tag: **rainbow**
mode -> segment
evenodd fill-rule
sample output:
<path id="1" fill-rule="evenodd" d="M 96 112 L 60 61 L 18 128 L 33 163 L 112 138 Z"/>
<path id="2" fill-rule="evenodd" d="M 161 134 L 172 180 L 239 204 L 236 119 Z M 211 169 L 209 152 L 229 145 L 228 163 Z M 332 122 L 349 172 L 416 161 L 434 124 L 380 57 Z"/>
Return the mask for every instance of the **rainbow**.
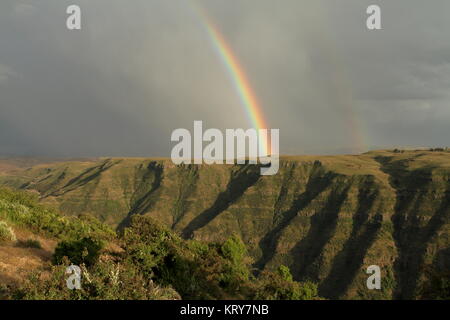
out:
<path id="1" fill-rule="evenodd" d="M 213 46 L 223 63 L 239 96 L 248 118 L 250 122 L 255 129 L 269 129 L 260 104 L 252 88 L 244 70 L 225 39 L 210 17 L 205 9 L 198 4 L 196 0 L 188 0 L 188 3 L 192 4 L 191 9 L 193 9 L 202 22 L 207 32 Z M 332 76 L 335 87 L 339 95 L 338 97 L 343 107 L 343 111 L 346 116 L 349 133 L 353 147 L 356 152 L 368 151 L 366 138 L 362 129 L 362 125 L 355 110 L 351 86 L 340 61 L 339 56 L 324 29 L 319 28 L 319 34 L 328 50 L 323 50 L 326 59 L 333 68 Z M 268 141 L 260 141 L 260 150 L 268 154 L 270 153 Z M 324 14 L 318 16 L 326 16 L 325 12 Z M 319 5 L 317 10 L 321 10 Z"/>
<path id="2" fill-rule="evenodd" d="M 210 18 L 207 12 L 194 1 L 193 6 L 203 22 L 209 37 L 215 50 L 221 59 L 228 73 L 236 91 L 238 94 L 247 116 L 252 125 L 256 130 L 269 128 L 266 121 L 260 104 L 253 90 L 242 66 L 223 36 Z M 268 141 L 260 141 L 260 154 L 266 155 L 270 152 Z"/>

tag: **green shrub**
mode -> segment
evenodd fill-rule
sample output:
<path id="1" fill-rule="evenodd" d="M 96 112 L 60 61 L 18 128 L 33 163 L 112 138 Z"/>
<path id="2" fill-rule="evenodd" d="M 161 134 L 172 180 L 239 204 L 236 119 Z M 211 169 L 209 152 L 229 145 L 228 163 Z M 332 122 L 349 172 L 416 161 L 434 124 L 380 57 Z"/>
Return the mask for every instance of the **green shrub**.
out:
<path id="1" fill-rule="evenodd" d="M 139 265 L 147 277 L 153 277 L 157 267 L 162 265 L 170 252 L 174 252 L 177 244 L 181 241 L 165 227 L 155 221 L 151 218 L 146 216 L 136 216 L 132 218 L 130 227 L 125 229 L 124 232 L 123 239 L 125 243 L 125 249 L 127 253 L 127 258 L 134 264 Z"/>
<path id="2" fill-rule="evenodd" d="M 124 230 L 124 248 L 126 259 L 129 263 L 139 267 L 144 276 L 152 279 L 161 286 L 171 286 L 185 299 L 216 299 L 224 297 L 224 293 L 219 283 L 223 274 L 231 274 L 225 271 L 225 266 L 231 267 L 232 263 L 219 253 L 221 246 L 213 244 L 206 244 L 195 241 L 185 241 L 164 226 L 147 216 L 134 216 L 129 227 Z M 225 246 L 225 252 L 240 261 L 234 250 Z"/>
<path id="3" fill-rule="evenodd" d="M 120 300 L 124 299 L 131 300 L 173 300 L 180 299 L 180 295 L 175 290 L 170 287 L 162 287 L 157 285 L 150 279 L 143 276 L 139 269 L 135 266 L 127 264 L 125 265 L 108 261 L 102 261 L 91 267 L 81 266 L 81 290 L 68 290 L 66 282 L 67 278 L 66 270 L 66 266 L 53 266 L 50 278 L 41 278 L 39 273 L 32 274 L 21 288 L 10 294 L 13 299 L 38 300 Z"/>
<path id="4" fill-rule="evenodd" d="M 11 227 L 9 227 L 7 223 L 3 221 L 0 221 L 0 242 L 7 241 L 16 241 L 16 237 L 14 232 Z"/>
<path id="5" fill-rule="evenodd" d="M 108 226 L 102 223 L 96 218 L 86 215 L 81 215 L 77 217 L 69 217 L 63 216 L 58 212 L 39 203 L 36 195 L 21 191 L 14 191 L 8 188 L 0 187 L 0 218 L 10 222 L 16 225 L 25 227 L 37 233 L 57 238 L 63 240 L 67 240 L 80 239 L 84 237 L 89 237 L 97 239 L 110 240 L 116 237 L 115 232 Z"/>
<path id="6" fill-rule="evenodd" d="M 245 245 L 239 237 L 235 235 L 233 235 L 233 236 L 226 240 L 221 247 L 221 252 L 224 257 L 228 259 L 233 263 L 234 263 L 238 264 L 243 262 L 243 260 L 247 253 Z"/>
<path id="7" fill-rule="evenodd" d="M 119 243 L 123 250 L 114 253 L 103 250 L 101 260 L 99 257 L 102 246 L 98 240 L 90 238 L 62 241 L 58 244 L 53 257 L 54 265 L 49 277 L 41 278 L 38 271 L 17 291 L 13 292 L 13 298 L 20 299 L 180 299 L 254 299 L 317 299 L 317 287 L 310 283 L 300 283 L 293 281 L 289 269 L 283 266 L 275 272 L 264 272 L 257 279 L 252 275 L 245 245 L 239 237 L 233 236 L 222 243 L 205 243 L 193 240 L 185 241 L 167 228 L 147 216 L 139 215 L 132 218 L 130 226 L 124 230 Z M 64 269 L 71 263 L 79 265 L 82 270 L 81 290 L 68 290 L 66 284 L 67 276 Z"/>
<path id="8" fill-rule="evenodd" d="M 91 238 L 84 238 L 80 240 L 70 241 L 65 241 L 59 242 L 55 250 L 53 257 L 53 264 L 62 264 L 64 260 L 64 256 L 68 258 L 70 262 L 76 265 L 80 265 L 83 264 L 89 266 L 94 265 L 98 261 L 103 244 L 99 241 Z"/>
<path id="9" fill-rule="evenodd" d="M 283 265 L 281 265 L 277 270 L 277 272 L 281 277 L 283 280 L 288 281 L 293 281 L 293 277 L 291 273 L 289 268 L 287 266 Z"/>
<path id="10" fill-rule="evenodd" d="M 264 271 L 260 275 L 256 290 L 255 297 L 256 299 L 269 300 L 308 300 L 319 299 L 317 285 L 311 282 L 297 282 L 292 280 L 292 276 L 288 267 L 284 266 L 280 266 L 276 272 Z"/>
<path id="11" fill-rule="evenodd" d="M 220 248 L 221 255 L 227 260 L 223 264 L 223 268 L 220 280 L 221 285 L 227 288 L 233 289 L 235 290 L 239 288 L 243 282 L 248 281 L 250 273 L 249 266 L 246 262 L 247 255 L 247 251 L 245 245 L 239 237 L 234 235 L 224 242 Z"/>
<path id="12" fill-rule="evenodd" d="M 299 283 L 292 280 L 292 275 L 287 267 L 282 266 L 275 272 L 264 272 L 257 278 L 252 275 L 246 247 L 240 237 L 234 235 L 222 243 L 207 243 L 194 240 L 185 241 L 165 226 L 146 216 L 137 215 L 132 218 L 130 226 L 117 238 L 115 232 L 94 218 L 84 215 L 77 217 L 65 217 L 53 210 L 39 204 L 35 196 L 22 192 L 14 192 L 8 189 L 0 188 L 0 218 L 6 220 L 0 226 L 3 230 L 12 231 L 6 222 L 26 228 L 34 232 L 60 239 L 53 256 L 54 265 L 48 277 L 42 278 L 39 270 L 26 281 L 19 290 L 12 292 L 10 288 L 0 288 L 0 297 L 22 299 L 177 299 L 181 297 L 188 299 L 317 299 L 317 286 L 311 283 Z M 68 290 L 66 284 L 67 276 L 64 271 L 70 263 L 78 265 L 82 268 L 82 290 Z M 42 247 L 38 241 L 29 239 L 18 244 L 22 246 L 35 248 Z M 106 242 L 121 246 L 121 250 L 110 252 L 102 250 Z"/>

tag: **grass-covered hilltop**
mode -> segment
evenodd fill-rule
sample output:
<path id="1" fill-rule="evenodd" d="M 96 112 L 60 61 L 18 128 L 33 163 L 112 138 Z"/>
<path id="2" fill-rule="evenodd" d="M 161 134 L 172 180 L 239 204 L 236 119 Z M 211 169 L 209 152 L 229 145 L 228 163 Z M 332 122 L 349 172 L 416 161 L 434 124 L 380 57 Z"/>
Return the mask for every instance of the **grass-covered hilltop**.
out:
<path id="1" fill-rule="evenodd" d="M 261 176 L 256 165 L 204 165 L 174 166 L 170 160 L 125 158 L 83 159 L 68 161 L 25 159 L 0 159 L 0 218 L 0 294 L 3 298 L 32 299 L 323 299 L 450 299 L 450 151 L 442 149 L 409 151 L 403 150 L 375 151 L 359 155 L 282 157 L 277 176 Z M 72 263 L 82 266 L 83 275 L 82 290 L 67 290 L 65 268 Z M 381 266 L 381 290 L 368 290 L 366 268 L 371 265 Z"/>

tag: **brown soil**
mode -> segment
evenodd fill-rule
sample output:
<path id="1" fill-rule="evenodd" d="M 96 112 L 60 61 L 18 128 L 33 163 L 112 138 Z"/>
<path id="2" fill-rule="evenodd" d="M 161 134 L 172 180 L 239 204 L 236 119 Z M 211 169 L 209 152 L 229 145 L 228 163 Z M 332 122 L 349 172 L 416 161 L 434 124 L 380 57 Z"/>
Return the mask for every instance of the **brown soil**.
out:
<path id="1" fill-rule="evenodd" d="M 31 272 L 38 270 L 43 270 L 45 266 L 50 264 L 51 257 L 57 242 L 54 240 L 42 237 L 25 230 L 14 228 L 17 239 L 18 240 L 14 242 L 0 243 L 0 284 L 8 286 L 16 286 L 22 282 Z M 38 240 L 42 247 L 41 249 L 35 248 L 26 248 L 21 245 L 22 241 L 31 240 L 29 239 Z"/>

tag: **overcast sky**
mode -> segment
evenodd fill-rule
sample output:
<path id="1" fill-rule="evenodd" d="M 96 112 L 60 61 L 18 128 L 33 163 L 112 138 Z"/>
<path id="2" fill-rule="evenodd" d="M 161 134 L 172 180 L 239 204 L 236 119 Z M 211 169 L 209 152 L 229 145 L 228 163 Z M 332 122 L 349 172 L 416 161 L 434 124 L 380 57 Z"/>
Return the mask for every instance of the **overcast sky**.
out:
<path id="1" fill-rule="evenodd" d="M 177 128 L 192 128 L 194 120 L 204 120 L 204 127 L 227 128 L 247 128 L 251 126 L 236 92 L 207 35 L 204 23 L 192 8 L 192 0 L 39 0 L 0 0 L 0 155 L 81 156 L 170 156 L 170 133 Z M 344 152 L 391 146 L 450 146 L 450 0 L 399 0 L 395 1 L 335 0 L 199 0 L 219 28 L 241 62 L 260 101 L 270 127 L 280 129 L 281 154 Z M 366 29 L 366 8 L 371 4 L 380 4 L 382 11 L 382 30 L 370 31 Z M 78 4 L 82 10 L 82 31 L 66 30 L 66 9 L 69 4 Z"/>

